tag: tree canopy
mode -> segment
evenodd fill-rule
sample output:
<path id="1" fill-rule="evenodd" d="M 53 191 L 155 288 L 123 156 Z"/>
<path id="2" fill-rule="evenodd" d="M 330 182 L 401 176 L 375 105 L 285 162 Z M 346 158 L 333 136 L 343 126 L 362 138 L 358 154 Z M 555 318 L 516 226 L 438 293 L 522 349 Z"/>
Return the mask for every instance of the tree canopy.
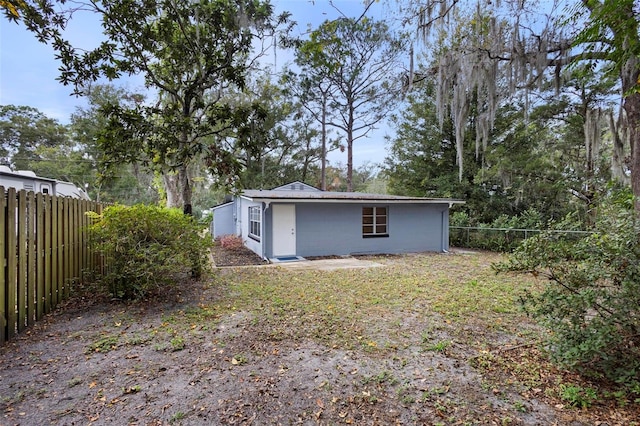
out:
<path id="1" fill-rule="evenodd" d="M 404 40 L 393 36 L 386 24 L 362 17 L 358 19 L 350 18 L 341 18 L 323 23 L 311 33 L 309 39 L 299 45 L 296 55 L 296 61 L 302 68 L 302 73 L 308 76 L 303 83 L 320 89 L 320 104 L 325 104 L 332 112 L 326 123 L 340 130 L 345 136 L 347 155 L 347 188 L 352 191 L 353 155 L 353 145 L 355 141 L 364 137 L 388 114 L 400 92 L 399 79 L 396 75 Z"/>
<path id="2" fill-rule="evenodd" d="M 35 161 L 39 160 L 43 150 L 54 147 L 70 146 L 66 128 L 57 121 L 46 116 L 35 108 L 27 106 L 0 105 L 0 163 L 8 165 L 15 169 L 30 169 Z"/>
<path id="3" fill-rule="evenodd" d="M 476 153 L 486 148 L 495 121 L 497 108 L 502 104 L 519 98 L 523 100 L 526 112 L 533 104 L 531 95 L 552 80 L 558 90 L 579 64 L 585 64 L 591 72 L 599 68 L 618 79 L 618 87 L 623 111 L 620 116 L 621 127 L 612 131 L 623 134 L 620 138 L 630 154 L 629 166 L 634 194 L 640 196 L 640 133 L 637 128 L 640 121 L 640 95 L 637 91 L 640 68 L 638 64 L 638 13 L 632 0 L 585 1 L 576 3 L 565 9 L 563 3 L 553 2 L 540 7 L 531 2 L 512 1 L 496 2 L 447 0 L 443 1 L 417 0 L 402 4 L 406 23 L 410 23 L 424 41 L 429 50 L 434 46 L 439 47 L 427 54 L 435 61 L 430 73 L 437 77 L 437 86 L 440 92 L 437 103 L 441 122 L 445 114 L 450 114 L 455 125 L 459 165 L 462 171 L 462 154 L 465 130 L 472 126 L 476 137 Z M 585 130 L 593 126 L 592 119 L 598 114 L 589 114 L 585 123 Z M 475 108 L 475 119 L 471 123 L 469 115 L 471 108 Z"/>
<path id="4" fill-rule="evenodd" d="M 223 95 L 230 87 L 244 88 L 255 37 L 273 36 L 277 24 L 286 21 L 286 15 L 274 20 L 272 7 L 267 1 L 243 0 L 133 2 L 126 0 L 104 2 L 89 2 L 79 6 L 62 1 L 27 1 L 21 19 L 38 38 L 52 44 L 61 62 L 60 82 L 73 86 L 77 94 L 85 93 L 93 82 L 102 77 L 114 79 L 122 75 L 140 74 L 156 100 L 125 108 L 120 105 L 105 105 L 103 113 L 110 118 L 106 130 L 99 139 L 102 149 L 111 161 L 126 162 L 139 161 L 167 173 L 176 171 L 179 202 L 187 212 L 191 209 L 191 185 L 188 168 L 197 157 L 203 160 L 223 185 L 234 186 L 240 167 L 233 153 L 223 148 L 216 138 L 222 132 L 234 131 L 239 145 L 248 148 L 256 141 L 250 138 L 248 123 L 264 117 L 264 112 L 254 105 L 238 106 L 220 102 Z M 89 10 L 101 17 L 105 40 L 92 50 L 85 51 L 75 47 L 65 38 L 64 26 L 76 10 Z"/>

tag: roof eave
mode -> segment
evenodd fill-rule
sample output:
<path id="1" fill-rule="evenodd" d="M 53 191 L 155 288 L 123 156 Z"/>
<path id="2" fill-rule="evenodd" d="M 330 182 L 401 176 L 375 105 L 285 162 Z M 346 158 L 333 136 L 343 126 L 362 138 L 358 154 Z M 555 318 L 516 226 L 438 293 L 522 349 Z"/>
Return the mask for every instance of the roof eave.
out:
<path id="1" fill-rule="evenodd" d="M 454 204 L 464 204 L 465 202 L 461 200 L 445 199 L 396 199 L 374 198 L 304 198 L 272 197 L 251 197 L 242 195 L 242 198 L 255 202 L 276 203 L 280 202 L 281 203 L 325 203 L 329 202 L 334 203 L 362 203 L 360 204 L 371 203 L 400 204 L 447 204 L 451 206 Z"/>

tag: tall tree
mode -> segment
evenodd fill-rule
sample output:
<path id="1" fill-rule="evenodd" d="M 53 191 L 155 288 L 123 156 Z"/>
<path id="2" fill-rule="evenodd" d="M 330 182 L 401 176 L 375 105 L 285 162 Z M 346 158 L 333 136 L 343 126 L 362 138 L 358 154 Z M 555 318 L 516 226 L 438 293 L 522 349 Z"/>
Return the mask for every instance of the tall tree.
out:
<path id="1" fill-rule="evenodd" d="M 469 126 L 468 114 L 470 105 L 477 105 L 479 114 L 474 123 L 478 150 L 486 147 L 498 105 L 514 95 L 522 95 L 527 109 L 529 98 L 528 93 L 543 84 L 545 74 L 555 75 L 558 88 L 561 83 L 562 71 L 566 66 L 586 62 L 592 67 L 598 61 L 608 63 L 608 71 L 618 78 L 624 115 L 619 122 L 625 123 L 631 155 L 631 184 L 637 200 L 636 209 L 640 212 L 640 93 L 638 89 L 640 42 L 638 31 L 638 11 L 633 0 L 578 0 L 564 15 L 560 1 L 541 6 L 529 1 L 490 2 L 473 0 L 463 4 L 472 12 L 471 19 L 464 17 L 465 22 L 473 22 L 472 26 L 465 26 L 464 42 L 450 45 L 437 55 L 438 64 L 433 70 L 443 91 L 438 103 L 442 115 L 449 110 L 456 126 L 457 144 L 460 158 L 465 129 Z M 425 40 L 434 40 L 444 33 L 454 33 L 460 29 L 459 8 L 464 2 L 457 0 L 416 0 L 404 5 L 405 22 L 411 22 Z M 585 123 L 588 129 L 592 123 Z"/>
<path id="2" fill-rule="evenodd" d="M 26 106 L 2 105 L 0 109 L 0 163 L 8 165 L 16 169 L 28 169 L 30 164 L 40 159 L 37 147 L 45 147 L 70 146 L 66 127 L 54 119 L 48 117 L 35 108 Z"/>
<path id="3" fill-rule="evenodd" d="M 471 133 L 466 133 L 465 140 L 463 180 L 459 180 L 455 165 L 457 161 L 455 130 L 451 118 L 446 119 L 442 127 L 438 124 L 436 102 L 435 76 L 415 83 L 406 100 L 407 106 L 391 119 L 395 132 L 385 164 L 391 193 L 407 195 L 464 198 L 467 203 L 461 208 L 478 223 L 492 223 L 499 215 L 516 216 L 534 208 L 544 220 L 561 218 L 569 211 L 585 212 L 598 188 L 602 188 L 608 171 L 605 161 L 607 148 L 603 143 L 589 158 L 584 143 L 583 129 L 585 104 L 594 109 L 597 90 L 586 90 L 585 85 L 575 82 L 583 93 L 583 97 L 572 94 L 556 95 L 552 93 L 526 116 L 522 104 L 502 105 L 496 112 L 495 125 L 485 149 L 476 156 L 472 147 L 474 143 Z M 473 109 L 470 113 L 471 121 L 475 118 Z"/>
<path id="4" fill-rule="evenodd" d="M 308 168 L 311 161 L 315 161 L 317 154 L 312 147 L 315 134 L 310 135 L 302 132 L 298 122 L 300 117 L 299 105 L 278 86 L 271 81 L 269 76 L 265 74 L 250 84 L 245 91 L 236 95 L 235 103 L 258 103 L 264 111 L 268 111 L 263 120 L 252 129 L 253 137 L 262 139 L 259 148 L 251 151 L 243 150 L 238 153 L 243 162 L 245 170 L 242 176 L 242 186 L 256 188 L 270 188 L 284 184 L 283 180 L 303 180 L 300 175 Z"/>
<path id="5" fill-rule="evenodd" d="M 320 162 L 321 166 L 320 189 L 326 190 L 327 156 L 329 149 L 329 133 L 328 124 L 332 118 L 329 109 L 329 100 L 335 88 L 328 76 L 328 69 L 322 64 L 313 64 L 308 61 L 309 58 L 298 50 L 296 62 L 301 69 L 299 73 L 287 69 L 281 79 L 287 93 L 293 94 L 297 99 L 301 107 L 307 111 L 320 126 L 321 148 Z"/>
<path id="6" fill-rule="evenodd" d="M 461 180 L 456 169 L 456 137 L 452 121 L 448 118 L 441 127 L 438 122 L 436 110 L 436 88 L 433 79 L 425 79 L 415 83 L 412 91 L 408 93 L 405 100 L 406 106 L 391 117 L 391 124 L 395 131 L 394 137 L 389 138 L 389 150 L 385 161 L 383 173 L 388 178 L 388 191 L 393 194 L 416 196 L 457 198 L 464 199 L 466 203 L 462 208 L 479 221 L 491 222 L 504 206 L 497 206 L 503 203 L 500 196 L 491 196 L 492 183 L 488 186 L 476 182 L 476 174 L 482 163 L 482 158 L 475 157 L 471 150 L 464 151 L 466 167 Z M 464 142 L 469 145 L 472 141 L 469 134 Z"/>
<path id="7" fill-rule="evenodd" d="M 326 91 L 320 91 L 320 105 L 327 95 L 329 99 L 328 107 L 333 113 L 328 123 L 344 132 L 347 152 L 347 188 L 350 192 L 353 188 L 353 145 L 356 140 L 363 138 L 384 118 L 391 109 L 399 93 L 399 79 L 396 73 L 400 66 L 399 60 L 403 46 L 403 40 L 392 36 L 387 25 L 381 22 L 375 22 L 364 16 L 357 19 L 344 17 L 331 21 L 326 21 L 310 34 L 309 40 L 300 45 L 296 54 L 296 62 L 304 69 L 316 69 L 316 77 L 308 82 L 314 87 L 326 82 Z M 321 113 L 327 110 L 321 108 Z"/>
<path id="8" fill-rule="evenodd" d="M 391 123 L 396 133 L 389 140 L 389 150 L 385 162 L 385 173 L 389 181 L 389 189 L 391 193 L 402 195 L 440 197 L 460 197 L 464 195 L 460 189 L 455 168 L 456 158 L 454 137 L 450 125 L 441 128 L 436 120 L 434 83 L 427 79 L 415 84 L 414 90 L 406 96 L 406 107 L 391 117 Z M 475 170 L 470 167 L 471 177 Z"/>
<path id="9" fill-rule="evenodd" d="M 122 162 L 144 161 L 168 171 L 175 170 L 184 212 L 190 212 L 192 191 L 188 168 L 194 158 L 202 155 L 214 174 L 228 176 L 226 183 L 233 184 L 240 168 L 237 158 L 217 144 L 215 136 L 224 129 L 234 128 L 240 142 L 250 145 L 245 124 L 256 111 L 252 108 L 237 108 L 220 102 L 222 95 L 230 86 L 243 87 L 249 67 L 249 58 L 254 37 L 272 35 L 275 26 L 272 20 L 272 6 L 265 0 L 162 0 L 155 2 L 141 2 L 126 0 L 87 2 L 80 6 L 63 1 L 27 0 L 22 19 L 40 40 L 51 42 L 61 61 L 61 83 L 74 85 L 76 93 L 83 93 L 91 83 L 100 77 L 116 78 L 123 74 L 143 74 L 147 87 L 159 97 L 154 105 L 145 104 L 130 108 L 113 105 L 103 111 L 110 117 L 109 129 L 100 140 L 103 150 L 112 158 Z M 79 10 L 87 10 L 100 15 L 105 39 L 96 49 L 88 51 L 77 49 L 64 37 L 64 24 Z"/>
<path id="10" fill-rule="evenodd" d="M 86 95 L 88 102 L 88 107 L 79 108 L 72 114 L 69 127 L 71 139 L 82 153 L 82 163 L 91 167 L 90 171 L 85 172 L 85 176 L 92 175 L 84 181 L 89 184 L 88 191 L 93 200 L 108 202 L 116 202 L 128 205 L 139 203 L 154 203 L 158 201 L 158 191 L 154 182 L 154 171 L 145 170 L 138 162 L 132 162 L 128 164 L 117 164 L 110 162 L 97 144 L 99 136 L 105 129 L 108 123 L 108 118 L 102 113 L 102 109 L 111 105 L 120 105 L 124 108 L 133 108 L 144 101 L 144 95 L 108 84 L 98 84 L 92 86 Z"/>

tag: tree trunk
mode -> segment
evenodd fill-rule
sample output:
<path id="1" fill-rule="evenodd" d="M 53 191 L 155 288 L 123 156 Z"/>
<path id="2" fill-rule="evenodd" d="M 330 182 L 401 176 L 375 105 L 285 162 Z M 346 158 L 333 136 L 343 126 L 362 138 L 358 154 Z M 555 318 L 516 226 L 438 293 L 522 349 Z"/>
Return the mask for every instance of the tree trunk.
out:
<path id="1" fill-rule="evenodd" d="M 640 94 L 632 90 L 637 86 L 640 75 L 638 60 L 635 56 L 630 57 L 621 69 L 622 91 L 626 96 L 623 102 L 623 107 L 626 113 L 627 118 L 631 155 L 631 162 L 630 166 L 631 172 L 631 185 L 633 194 L 635 198 L 635 211 L 640 214 Z"/>
<path id="2" fill-rule="evenodd" d="M 622 123 L 625 118 L 623 117 L 624 111 L 621 110 L 617 124 L 613 112 L 609 112 L 608 116 L 609 122 L 609 127 L 611 131 L 613 142 L 613 152 L 611 162 L 611 167 L 612 179 L 625 185 L 630 185 L 630 180 L 625 171 L 625 157 L 624 153 L 625 149 L 625 143 L 627 139 L 627 130 Z"/>
<path id="3" fill-rule="evenodd" d="M 321 133 L 322 144 L 321 163 L 321 190 L 324 191 L 326 190 L 326 159 L 327 155 L 326 140 L 327 133 L 326 124 L 326 117 L 327 113 L 326 111 L 327 95 L 323 93 L 322 116 L 321 124 L 322 128 Z"/>
<path id="4" fill-rule="evenodd" d="M 169 208 L 173 208 L 182 206 L 182 202 L 181 195 L 179 190 L 178 181 L 178 176 L 173 173 L 163 173 L 162 177 L 166 194 L 166 206 Z"/>
<path id="5" fill-rule="evenodd" d="M 352 193 L 353 189 L 353 134 L 354 120 L 353 115 L 354 115 L 352 107 L 349 110 L 349 120 L 347 128 L 347 191 Z M 349 105 L 353 105 L 352 101 Z"/>
<path id="6" fill-rule="evenodd" d="M 350 129 L 347 135 L 347 191 L 352 193 L 353 189 L 353 144 L 352 133 Z"/>
<path id="7" fill-rule="evenodd" d="M 631 181 L 632 191 L 635 198 L 635 206 L 636 212 L 640 213 L 640 127 L 640 94 L 635 93 L 625 98 L 624 105 L 629 124 L 629 134 L 631 149 Z"/>
<path id="8" fill-rule="evenodd" d="M 184 214 L 191 215 L 193 214 L 192 203 L 192 190 L 190 180 L 188 173 L 188 169 L 186 165 L 182 165 L 178 170 L 178 174 L 181 194 L 182 198 L 183 206 L 183 210 Z"/>
<path id="9" fill-rule="evenodd" d="M 192 214 L 192 190 L 188 173 L 187 166 L 182 166 L 174 173 L 167 173 L 163 174 L 163 180 L 167 199 L 166 206 L 169 208 L 182 208 L 185 214 Z"/>

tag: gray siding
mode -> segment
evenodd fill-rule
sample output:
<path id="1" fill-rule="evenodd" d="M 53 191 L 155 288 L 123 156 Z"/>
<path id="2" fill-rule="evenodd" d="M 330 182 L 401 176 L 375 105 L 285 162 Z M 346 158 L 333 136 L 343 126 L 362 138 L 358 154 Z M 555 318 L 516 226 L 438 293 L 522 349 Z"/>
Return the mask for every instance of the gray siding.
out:
<path id="1" fill-rule="evenodd" d="M 244 199 L 239 199 L 238 207 L 240 211 L 237 214 L 239 218 L 240 234 L 243 240 L 245 246 L 254 252 L 259 256 L 264 258 L 263 242 L 265 237 L 264 216 L 264 208 L 262 203 L 251 201 Z M 262 217 L 261 220 L 261 236 L 259 241 L 249 237 L 249 207 L 260 207 Z"/>
<path id="2" fill-rule="evenodd" d="M 388 237 L 362 238 L 362 204 L 301 203 L 296 205 L 297 251 L 297 255 L 306 256 L 393 253 L 432 251 L 438 252 L 448 249 L 448 204 L 409 204 L 405 205 L 395 204 L 372 203 L 371 206 L 388 206 Z"/>
<path id="3" fill-rule="evenodd" d="M 212 225 L 212 234 L 214 238 L 224 235 L 236 235 L 234 216 L 234 211 L 235 207 L 234 203 L 229 203 L 224 205 L 216 207 L 214 210 L 214 215 Z"/>

